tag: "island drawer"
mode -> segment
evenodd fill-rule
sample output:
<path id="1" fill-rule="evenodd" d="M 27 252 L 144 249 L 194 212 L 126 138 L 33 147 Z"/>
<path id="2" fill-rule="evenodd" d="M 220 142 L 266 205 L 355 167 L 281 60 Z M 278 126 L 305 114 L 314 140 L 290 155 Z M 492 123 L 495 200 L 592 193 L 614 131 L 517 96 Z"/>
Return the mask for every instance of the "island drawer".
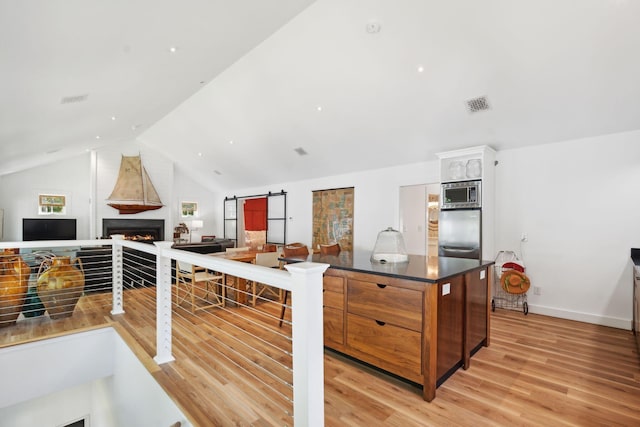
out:
<path id="1" fill-rule="evenodd" d="M 422 307 L 423 299 L 422 292 L 389 285 L 379 284 L 371 282 L 349 279 L 347 283 L 347 313 L 355 314 L 385 323 L 410 329 L 419 333 L 422 329 Z"/>
<path id="2" fill-rule="evenodd" d="M 421 333 L 352 314 L 347 314 L 347 345 L 351 351 L 350 355 L 354 353 L 359 359 L 406 378 L 419 382 L 421 373 Z"/>

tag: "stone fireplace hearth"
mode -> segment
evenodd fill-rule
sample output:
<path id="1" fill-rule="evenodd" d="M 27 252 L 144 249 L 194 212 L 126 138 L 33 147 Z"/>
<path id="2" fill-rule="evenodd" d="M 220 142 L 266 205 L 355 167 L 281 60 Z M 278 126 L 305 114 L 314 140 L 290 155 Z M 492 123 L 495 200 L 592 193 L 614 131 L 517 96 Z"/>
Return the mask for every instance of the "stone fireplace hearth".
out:
<path id="1" fill-rule="evenodd" d="M 104 218 L 102 223 L 103 227 L 102 234 L 103 238 L 109 238 L 111 235 L 120 234 L 124 235 L 126 239 L 147 242 L 160 241 L 164 240 L 164 219 L 124 219 L 116 218 L 112 219 Z"/>

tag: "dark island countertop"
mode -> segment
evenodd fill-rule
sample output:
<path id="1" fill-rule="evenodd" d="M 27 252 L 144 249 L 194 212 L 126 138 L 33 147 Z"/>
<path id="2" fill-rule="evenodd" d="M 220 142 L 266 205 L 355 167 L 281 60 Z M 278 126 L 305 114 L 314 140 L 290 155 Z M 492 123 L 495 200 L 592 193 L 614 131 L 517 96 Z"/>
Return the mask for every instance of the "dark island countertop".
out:
<path id="1" fill-rule="evenodd" d="M 311 254 L 306 258 L 289 258 L 283 257 L 282 260 L 289 262 L 295 262 L 306 261 L 329 264 L 332 268 L 357 272 L 370 273 L 404 279 L 433 283 L 477 269 L 493 265 L 494 261 L 444 257 L 430 257 L 418 255 L 409 255 L 409 261 L 402 263 L 379 263 L 370 261 L 371 251 L 343 251 L 336 255 Z"/>

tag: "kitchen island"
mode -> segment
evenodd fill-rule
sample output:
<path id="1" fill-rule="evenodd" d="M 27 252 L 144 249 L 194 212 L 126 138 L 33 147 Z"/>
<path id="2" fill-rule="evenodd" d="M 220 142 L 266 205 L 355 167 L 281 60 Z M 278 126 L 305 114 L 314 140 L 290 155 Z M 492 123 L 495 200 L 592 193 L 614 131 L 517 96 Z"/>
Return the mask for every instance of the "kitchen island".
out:
<path id="1" fill-rule="evenodd" d="M 343 252 L 337 255 L 311 254 L 306 260 L 330 265 L 324 276 L 324 346 L 423 386 L 423 399 L 430 401 L 435 397 L 436 388 L 460 367 L 469 368 L 471 355 L 483 346 L 489 346 L 489 331 L 492 270 L 493 261 L 483 261 L 467 259 L 410 255 L 407 263 L 371 263 L 369 251 Z M 289 263 L 300 259 L 284 259 Z"/>

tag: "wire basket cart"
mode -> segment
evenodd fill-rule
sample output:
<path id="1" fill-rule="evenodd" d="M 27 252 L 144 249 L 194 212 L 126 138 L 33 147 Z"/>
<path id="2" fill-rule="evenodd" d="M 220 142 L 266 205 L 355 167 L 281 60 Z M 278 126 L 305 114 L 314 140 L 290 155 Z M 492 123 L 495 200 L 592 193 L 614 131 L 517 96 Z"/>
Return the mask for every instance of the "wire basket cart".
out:
<path id="1" fill-rule="evenodd" d="M 494 268 L 493 297 L 491 303 L 492 312 L 497 308 L 495 307 L 513 310 L 522 310 L 526 316 L 528 312 L 527 291 L 529 287 L 528 279 L 524 274 L 525 270 L 523 262 L 519 260 L 514 251 L 499 251 L 495 260 Z M 505 273 L 512 273 L 520 277 L 524 276 L 526 279 L 526 287 L 522 286 L 518 286 L 508 291 L 504 289 L 501 280 Z"/>

